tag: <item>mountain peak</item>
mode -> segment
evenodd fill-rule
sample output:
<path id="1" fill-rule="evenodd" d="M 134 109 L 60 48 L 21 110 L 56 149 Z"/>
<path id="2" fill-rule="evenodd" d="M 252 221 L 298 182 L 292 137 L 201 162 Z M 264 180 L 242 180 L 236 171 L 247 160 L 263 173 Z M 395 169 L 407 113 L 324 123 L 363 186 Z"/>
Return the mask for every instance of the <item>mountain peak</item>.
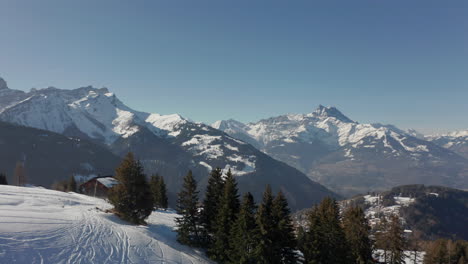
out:
<path id="1" fill-rule="evenodd" d="M 312 115 L 320 117 L 333 117 L 341 121 L 346 122 L 355 122 L 346 116 L 334 106 L 329 106 L 327 107 L 322 105 L 318 105 L 320 106 L 312 113 Z"/>
<path id="2" fill-rule="evenodd" d="M 9 89 L 6 82 L 3 78 L 0 77 L 0 90 L 4 90 Z"/>
<path id="3" fill-rule="evenodd" d="M 243 123 L 233 119 L 230 119 L 226 120 L 219 120 L 213 123 L 211 126 L 212 127 L 219 130 L 225 130 L 234 127 L 244 127 L 245 125 Z"/>

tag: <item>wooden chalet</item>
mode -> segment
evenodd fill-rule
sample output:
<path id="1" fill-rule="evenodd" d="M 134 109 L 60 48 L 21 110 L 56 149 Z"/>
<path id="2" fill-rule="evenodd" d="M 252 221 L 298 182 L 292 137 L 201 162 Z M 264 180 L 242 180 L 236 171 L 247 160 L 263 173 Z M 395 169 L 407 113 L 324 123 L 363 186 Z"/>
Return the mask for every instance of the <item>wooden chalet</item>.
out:
<path id="1" fill-rule="evenodd" d="M 79 186 L 79 192 L 90 196 L 105 198 L 106 197 L 109 190 L 111 188 L 119 183 L 116 179 L 111 176 L 99 176 L 91 179 L 86 182 L 85 182 Z"/>

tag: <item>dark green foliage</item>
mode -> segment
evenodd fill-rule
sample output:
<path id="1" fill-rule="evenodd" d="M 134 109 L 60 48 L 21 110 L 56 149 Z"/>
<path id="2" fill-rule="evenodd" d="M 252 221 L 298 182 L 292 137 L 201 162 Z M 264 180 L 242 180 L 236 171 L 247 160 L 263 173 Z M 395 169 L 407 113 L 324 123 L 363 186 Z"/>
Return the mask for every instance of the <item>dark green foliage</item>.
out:
<path id="1" fill-rule="evenodd" d="M 128 153 L 127 155 L 120 165 L 116 170 L 116 178 L 119 182 L 119 184 L 110 189 L 108 197 L 111 204 L 114 205 L 114 209 L 117 215 L 124 220 L 128 221 L 135 224 L 145 224 L 144 220 L 150 215 L 153 209 L 153 201 L 150 189 L 143 172 L 143 168 L 139 161 L 135 160 L 132 153 Z"/>
<path id="2" fill-rule="evenodd" d="M 302 245 L 302 249 L 306 263 L 333 263 L 337 264 L 344 263 L 342 264 L 349 263 L 348 258 L 348 249 L 343 229 L 342 229 L 339 217 L 339 209 L 335 200 L 330 198 L 326 198 L 310 212 L 308 222 L 308 230 L 305 235 Z"/>
<path id="3" fill-rule="evenodd" d="M 222 195 L 215 225 L 215 232 L 213 238 L 213 242 L 212 246 L 209 250 L 210 257 L 219 263 L 225 263 L 229 261 L 229 253 L 232 248 L 230 244 L 230 236 L 239 211 L 239 198 L 237 184 L 235 179 L 230 170 L 229 170 L 226 175 L 224 186 L 223 195 Z"/>
<path id="4" fill-rule="evenodd" d="M 72 175 L 69 180 L 67 184 L 67 191 L 70 192 L 76 192 L 77 190 L 77 184 L 73 175 Z"/>
<path id="5" fill-rule="evenodd" d="M 0 185 L 8 185 L 7 178 L 5 174 L 1 173 L 0 174 Z"/>
<path id="6" fill-rule="evenodd" d="M 258 243 L 258 234 L 257 225 L 255 221 L 255 217 L 256 207 L 253 196 L 249 193 L 248 193 L 243 196 L 242 203 L 239 214 L 231 233 L 231 243 L 232 247 L 230 255 L 230 263 L 247 264 L 252 264 L 256 263 L 255 254 L 254 250 Z"/>
<path id="7" fill-rule="evenodd" d="M 268 184 L 263 195 L 263 199 L 261 204 L 259 205 L 256 216 L 256 221 L 258 228 L 259 236 L 259 240 L 257 245 L 255 249 L 255 257 L 257 261 L 256 263 L 267 264 L 275 263 L 279 260 L 275 258 L 274 246 L 274 234 L 275 224 L 272 218 L 273 202 L 273 197 L 271 188 Z"/>
<path id="8" fill-rule="evenodd" d="M 201 234 L 203 242 L 203 246 L 208 248 L 211 247 L 212 242 L 212 237 L 215 231 L 215 224 L 219 210 L 219 206 L 224 189 L 224 182 L 222 178 L 222 172 L 220 168 L 216 168 L 211 171 L 210 176 L 206 190 L 205 194 L 205 198 L 203 202 L 203 209 L 201 213 L 201 222 L 202 230 Z"/>
<path id="9" fill-rule="evenodd" d="M 362 264 L 373 263 L 372 254 L 372 246 L 371 242 L 369 238 L 370 232 L 370 227 L 366 218 L 364 212 L 360 207 L 352 206 L 346 210 L 343 216 L 343 227 L 347 243 L 348 243 L 350 258 L 350 263 Z"/>
<path id="10" fill-rule="evenodd" d="M 167 190 L 165 182 L 163 177 L 156 174 L 151 177 L 150 184 L 151 191 L 153 196 L 154 206 L 155 209 L 167 209 L 168 205 Z"/>
<path id="11" fill-rule="evenodd" d="M 275 252 L 280 263 L 297 263 L 297 255 L 295 252 L 297 245 L 296 238 L 294 232 L 294 228 L 290 214 L 290 210 L 286 199 L 281 191 L 280 191 L 273 201 L 272 216 L 274 223 L 274 246 Z"/>
<path id="12" fill-rule="evenodd" d="M 160 195 L 160 199 L 158 202 L 158 207 L 165 210 L 166 209 L 168 208 L 168 202 L 167 191 L 167 187 L 165 183 L 164 179 L 161 175 L 160 180 L 159 191 Z"/>
<path id="13" fill-rule="evenodd" d="M 176 219 L 177 227 L 177 239 L 180 243 L 192 246 L 200 246 L 199 226 L 198 226 L 200 215 L 199 217 L 198 204 L 198 197 L 197 184 L 190 170 L 184 179 L 184 182 L 182 188 L 178 195 L 177 208 L 177 212 L 182 216 Z"/>

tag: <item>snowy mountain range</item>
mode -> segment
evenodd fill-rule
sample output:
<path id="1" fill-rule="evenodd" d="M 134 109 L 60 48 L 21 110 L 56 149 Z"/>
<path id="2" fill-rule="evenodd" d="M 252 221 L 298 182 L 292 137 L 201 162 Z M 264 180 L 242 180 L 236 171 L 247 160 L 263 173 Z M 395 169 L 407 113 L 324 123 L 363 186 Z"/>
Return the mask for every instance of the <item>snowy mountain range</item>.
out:
<path id="1" fill-rule="evenodd" d="M 438 135 L 426 136 L 425 139 L 430 141 L 441 146 L 461 155 L 468 159 L 468 130 L 463 130 L 461 131 L 457 131 L 449 133 Z"/>
<path id="2" fill-rule="evenodd" d="M 178 115 L 165 115 L 153 114 L 136 111 L 127 106 L 106 88 L 84 87 L 72 90 L 65 90 L 52 87 L 26 92 L 9 89 L 4 80 L 0 79 L 0 121 L 51 131 L 69 137 L 85 139 L 106 147 L 119 157 L 130 151 L 134 152 L 144 165 L 147 173 L 159 173 L 165 177 L 170 193 L 174 196 L 181 186 L 183 176 L 191 169 L 199 181 L 201 191 L 207 183 L 208 172 L 215 167 L 221 167 L 226 173 L 229 168 L 237 176 L 241 191 L 250 191 L 259 199 L 266 184 L 271 184 L 274 191 L 282 190 L 288 198 L 292 208 L 305 208 L 326 196 L 336 196 L 333 192 L 314 182 L 299 171 L 266 155 L 249 144 L 234 138 L 219 130 L 205 124 L 192 122 Z"/>
<path id="3" fill-rule="evenodd" d="M 350 119 L 334 107 L 319 106 L 316 110 L 308 114 L 291 114 L 274 117 L 247 124 L 232 120 L 217 121 L 212 126 L 229 134 L 234 137 L 248 142 L 263 152 L 296 168 L 308 175 L 311 179 L 315 180 L 334 190 L 346 195 L 364 193 L 370 190 L 383 189 L 398 185 L 415 183 L 442 184 L 451 186 L 468 185 L 467 160 L 444 146 L 416 137 L 415 131 L 406 132 L 392 125 L 372 124 L 361 124 Z"/>

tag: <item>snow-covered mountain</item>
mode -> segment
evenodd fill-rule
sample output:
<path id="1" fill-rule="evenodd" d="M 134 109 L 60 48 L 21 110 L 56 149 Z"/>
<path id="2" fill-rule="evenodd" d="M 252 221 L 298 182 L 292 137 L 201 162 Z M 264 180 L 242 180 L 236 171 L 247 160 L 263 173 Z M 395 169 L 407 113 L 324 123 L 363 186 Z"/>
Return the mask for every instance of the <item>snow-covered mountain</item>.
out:
<path id="1" fill-rule="evenodd" d="M 27 263 L 31 264 L 48 263 L 99 263 L 103 264 L 124 263 L 178 263 L 182 264 L 197 263 L 213 263 L 202 252 L 176 242 L 175 219 L 178 215 L 172 211 L 154 211 L 147 220 L 148 226 L 136 226 L 130 225 L 112 214 L 104 211 L 113 207 L 101 199 L 73 193 L 67 193 L 49 190 L 42 188 L 8 186 L 0 185 L 0 211 L 9 213 L 0 214 L 0 263 Z"/>
<path id="2" fill-rule="evenodd" d="M 353 194 L 379 188 L 386 188 L 397 185 L 415 183 L 426 183 L 455 185 L 461 182 L 467 185 L 468 174 L 463 169 L 467 161 L 453 152 L 428 141 L 416 137 L 392 125 L 372 124 L 361 124 L 350 119 L 334 107 L 319 106 L 314 112 L 307 114 L 292 114 L 269 118 L 254 123 L 244 124 L 234 120 L 220 121 L 213 123 L 213 127 L 224 131 L 230 135 L 250 143 L 269 155 L 290 165 L 295 167 L 321 183 L 344 194 Z"/>
<path id="3" fill-rule="evenodd" d="M 444 134 L 438 135 L 427 136 L 426 139 L 438 145 L 448 149 L 463 156 L 468 159 L 468 130 L 460 130 L 462 131 L 457 131 Z"/>
<path id="4" fill-rule="evenodd" d="M 170 115 L 153 114 L 136 111 L 127 106 L 106 88 L 84 87 L 72 90 L 64 90 L 51 87 L 44 89 L 34 89 L 29 92 L 16 91 L 8 88 L 2 79 L 0 99 L 0 120 L 8 122 L 51 131 L 71 137 L 84 138 L 105 146 L 118 155 L 123 155 L 130 151 L 134 152 L 143 163 L 148 174 L 157 172 L 167 177 L 168 188 L 173 195 L 177 192 L 188 169 L 192 169 L 201 184 L 202 191 L 206 183 L 209 169 L 219 167 L 226 171 L 230 168 L 237 177 L 241 191 L 250 191 L 259 199 L 266 184 L 270 183 L 275 191 L 282 190 L 288 198 L 293 208 L 304 208 L 327 195 L 335 195 L 324 187 L 312 181 L 299 171 L 271 158 L 250 145 L 208 125 L 192 122 L 176 114 Z"/>

